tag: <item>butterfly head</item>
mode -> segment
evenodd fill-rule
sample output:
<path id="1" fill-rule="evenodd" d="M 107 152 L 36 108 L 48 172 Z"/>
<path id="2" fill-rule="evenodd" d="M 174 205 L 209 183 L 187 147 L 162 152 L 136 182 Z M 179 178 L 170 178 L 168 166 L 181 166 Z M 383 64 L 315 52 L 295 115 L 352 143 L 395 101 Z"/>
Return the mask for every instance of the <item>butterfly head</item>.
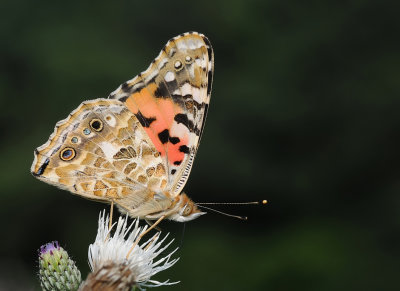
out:
<path id="1" fill-rule="evenodd" d="M 180 196 L 179 207 L 177 210 L 177 212 L 171 215 L 169 219 L 174 220 L 180 222 L 184 222 L 192 220 L 206 213 L 199 210 L 195 203 L 184 193 L 182 193 L 178 196 Z"/>

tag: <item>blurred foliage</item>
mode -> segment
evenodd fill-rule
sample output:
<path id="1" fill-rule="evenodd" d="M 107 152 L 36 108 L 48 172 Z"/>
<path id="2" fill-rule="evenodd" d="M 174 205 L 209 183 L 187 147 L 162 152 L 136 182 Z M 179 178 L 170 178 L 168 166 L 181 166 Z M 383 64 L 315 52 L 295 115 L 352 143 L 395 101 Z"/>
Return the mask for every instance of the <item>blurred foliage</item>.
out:
<path id="1" fill-rule="evenodd" d="M 399 133 L 400 127 L 400 54 L 398 10 L 394 1 L 257 1 L 253 0 L 195 1 L 48 1 L 7 0 L 0 3 L 0 50 L 1 54 L 0 103 L 3 109 L 0 116 L 1 162 L 0 218 L 3 223 L 0 253 L 0 290 L 38 289 L 36 250 L 47 241 L 58 240 L 76 260 L 85 277 L 88 244 L 94 241 L 99 211 L 107 206 L 77 197 L 36 180 L 29 173 L 34 148 L 46 142 L 56 122 L 64 118 L 84 100 L 105 97 L 120 84 L 146 68 L 169 38 L 191 29 L 207 34 L 215 49 L 215 74 L 211 105 L 203 139 L 186 191 L 196 201 L 246 201 L 267 199 L 271 202 L 265 207 L 218 207 L 226 212 L 249 215 L 249 222 L 238 221 L 211 213 L 187 224 L 184 236 L 182 224 L 169 222 L 162 223 L 163 232 L 171 231 L 181 249 L 177 254 L 182 258 L 176 266 L 155 279 L 181 280 L 179 285 L 163 289 L 197 290 L 398 290 L 400 227 Z"/>

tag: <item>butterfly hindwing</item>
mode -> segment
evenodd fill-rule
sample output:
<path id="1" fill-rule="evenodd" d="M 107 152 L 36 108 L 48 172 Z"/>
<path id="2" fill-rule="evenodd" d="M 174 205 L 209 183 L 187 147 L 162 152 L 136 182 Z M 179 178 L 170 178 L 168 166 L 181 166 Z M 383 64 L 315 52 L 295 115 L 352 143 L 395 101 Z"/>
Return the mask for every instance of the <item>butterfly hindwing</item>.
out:
<path id="1" fill-rule="evenodd" d="M 91 199 L 101 200 L 122 199 L 129 196 L 131 201 L 130 207 L 138 206 L 148 199 L 148 192 L 160 192 L 166 187 L 167 181 L 166 171 L 162 159 L 145 132 L 134 114 L 120 101 L 107 99 L 97 99 L 82 103 L 68 118 L 57 123 L 54 133 L 50 137 L 47 143 L 36 149 L 34 162 L 30 171 L 40 179 L 64 189 Z"/>
<path id="2" fill-rule="evenodd" d="M 129 110 L 134 113 L 162 158 L 167 172 L 168 180 L 167 188 L 175 196 L 180 193 L 188 178 L 199 143 L 203 129 L 209 103 L 213 71 L 213 52 L 209 42 L 205 36 L 197 33 L 186 33 L 170 40 L 147 70 L 130 80 L 124 83 L 116 90 L 110 94 L 109 98 L 117 99 L 125 103 Z"/>

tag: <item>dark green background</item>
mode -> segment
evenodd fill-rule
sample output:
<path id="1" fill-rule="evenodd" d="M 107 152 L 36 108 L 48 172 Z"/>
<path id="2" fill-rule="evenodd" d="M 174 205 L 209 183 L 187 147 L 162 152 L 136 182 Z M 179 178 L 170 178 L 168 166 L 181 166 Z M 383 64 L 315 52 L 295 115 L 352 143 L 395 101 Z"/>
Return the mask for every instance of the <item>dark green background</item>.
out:
<path id="1" fill-rule="evenodd" d="M 169 290 L 398 290 L 400 266 L 400 197 L 399 162 L 400 56 L 398 8 L 387 1 L 208 1 L 35 1 L 19 0 L 0 3 L 1 101 L 0 129 L 1 139 L 0 211 L 1 233 L 0 289 L 17 290 L 38 289 L 36 251 L 43 243 L 58 239 L 76 260 L 85 277 L 87 273 L 87 247 L 95 238 L 98 214 L 106 205 L 85 200 L 34 179 L 29 173 L 34 148 L 46 142 L 57 121 L 64 118 L 84 100 L 105 97 L 120 84 L 146 68 L 169 38 L 193 29 L 208 36 L 215 50 L 215 75 L 210 109 L 201 145 L 186 191 L 196 201 L 246 201 L 267 199 L 271 202 L 265 207 L 217 207 L 227 212 L 250 216 L 247 223 L 211 213 L 187 224 L 182 246 L 177 255 L 182 259 L 172 268 L 153 279 L 181 281 L 178 286 L 161 288 Z M 181 243 L 183 224 L 165 221 L 161 228 Z"/>

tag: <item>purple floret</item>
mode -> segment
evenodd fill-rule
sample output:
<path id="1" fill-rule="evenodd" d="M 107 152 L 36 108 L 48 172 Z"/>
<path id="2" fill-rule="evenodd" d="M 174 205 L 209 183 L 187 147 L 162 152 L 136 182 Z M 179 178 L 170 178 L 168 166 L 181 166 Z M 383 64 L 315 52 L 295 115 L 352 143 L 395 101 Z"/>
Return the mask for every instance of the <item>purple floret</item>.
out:
<path id="1" fill-rule="evenodd" d="M 54 241 L 52 242 L 51 242 L 41 246 L 39 250 L 39 255 L 42 255 L 48 253 L 53 254 L 51 253 L 55 250 L 59 250 L 60 248 L 58 241 Z"/>

